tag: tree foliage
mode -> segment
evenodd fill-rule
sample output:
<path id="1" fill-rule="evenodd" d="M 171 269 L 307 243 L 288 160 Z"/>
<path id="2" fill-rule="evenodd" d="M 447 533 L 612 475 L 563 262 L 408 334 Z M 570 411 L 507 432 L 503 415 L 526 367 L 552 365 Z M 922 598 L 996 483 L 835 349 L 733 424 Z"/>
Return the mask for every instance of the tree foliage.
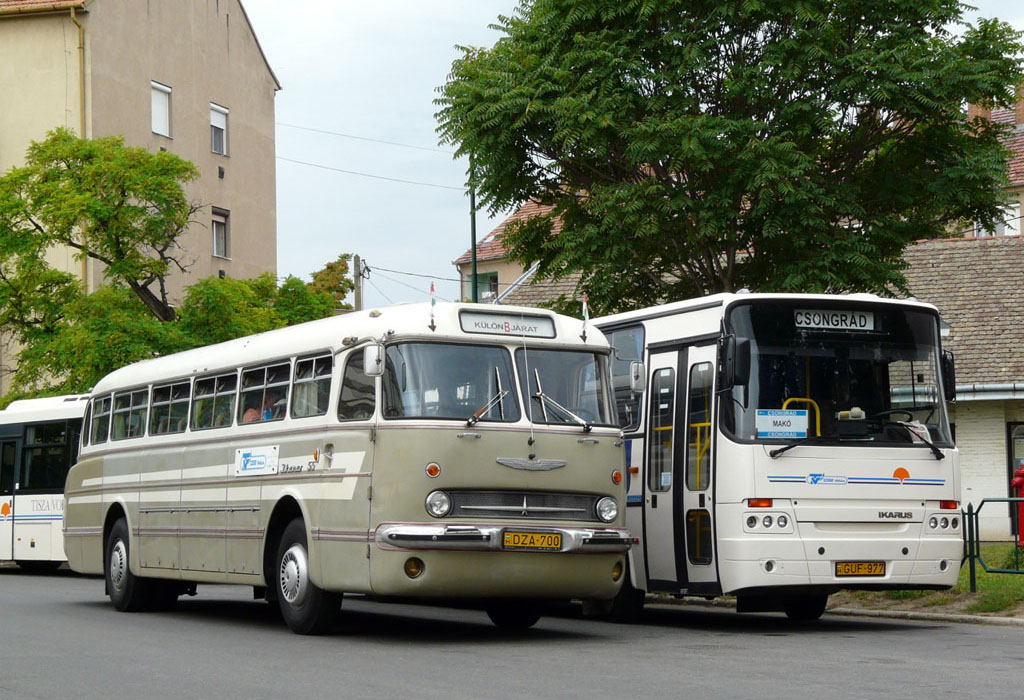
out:
<path id="1" fill-rule="evenodd" d="M 503 235 L 508 254 L 525 265 L 539 261 L 538 279 L 556 279 L 579 272 L 593 311 L 601 313 L 743 287 L 782 291 L 883 291 L 904 286 L 902 251 L 914 239 L 943 236 L 964 220 L 999 221 L 1007 178 L 999 125 L 964 119 L 963 103 L 1009 106 L 1021 77 L 1021 35 L 1003 22 L 982 20 L 977 26 L 964 25 L 957 0 L 525 0 L 512 16 L 498 18 L 503 37 L 490 49 L 464 48 L 437 100 L 440 137 L 472 160 L 471 180 L 491 211 L 514 208 L 532 199 L 552 207 L 550 214 L 515 223 Z M 552 236 L 554 217 L 561 218 L 562 233 Z"/>
<path id="2" fill-rule="evenodd" d="M 336 260 L 328 263 L 322 269 L 312 273 L 312 280 L 309 286 L 315 291 L 327 293 L 334 299 L 336 308 L 340 310 L 352 310 L 352 305 L 344 301 L 345 297 L 356 288 L 350 272 L 350 266 L 351 254 L 340 254 Z"/>
<path id="3" fill-rule="evenodd" d="M 5 275 L 3 281 L 23 294 L 57 284 L 65 298 L 73 277 L 41 275 L 38 264 L 54 246 L 65 246 L 75 251 L 77 259 L 90 258 L 103 264 L 105 279 L 134 293 L 159 320 L 173 320 L 174 312 L 166 285 L 167 274 L 186 271 L 189 262 L 182 258 L 179 241 L 200 205 L 189 202 L 183 186 L 199 176 L 194 165 L 168 152 L 151 153 L 145 149 L 125 146 L 122 137 L 83 139 L 61 127 L 28 148 L 25 166 L 8 171 L 0 180 L 0 267 Z M 33 313 L 49 309 L 24 309 L 31 314 L 19 320 L 23 323 L 33 323 Z"/>

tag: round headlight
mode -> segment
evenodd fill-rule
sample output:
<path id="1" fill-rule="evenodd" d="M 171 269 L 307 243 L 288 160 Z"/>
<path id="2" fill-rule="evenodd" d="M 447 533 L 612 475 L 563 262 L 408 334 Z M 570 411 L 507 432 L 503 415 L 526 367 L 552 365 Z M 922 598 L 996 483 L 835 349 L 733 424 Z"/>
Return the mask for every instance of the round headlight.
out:
<path id="1" fill-rule="evenodd" d="M 772 516 L 767 515 L 762 518 L 762 523 L 764 527 L 769 528 L 772 526 L 773 520 Z"/>
<path id="2" fill-rule="evenodd" d="M 935 516 L 931 516 L 929 520 L 929 527 L 933 529 L 934 529 L 938 527 L 938 518 Z"/>
<path id="3" fill-rule="evenodd" d="M 959 519 L 955 517 L 951 519 L 951 527 L 955 529 L 959 527 Z"/>
<path id="4" fill-rule="evenodd" d="M 618 517 L 618 507 L 614 498 L 610 497 L 603 497 L 596 503 L 596 512 L 599 519 L 605 522 L 612 522 Z"/>
<path id="5" fill-rule="evenodd" d="M 777 523 L 778 527 L 783 528 L 787 527 L 788 523 L 788 519 L 786 515 L 779 515 L 777 518 Z"/>
<path id="6" fill-rule="evenodd" d="M 749 529 L 755 529 L 758 523 L 758 518 L 752 515 L 747 517 L 746 524 Z"/>
<path id="7" fill-rule="evenodd" d="M 438 518 L 446 516 L 449 512 L 451 508 L 451 500 L 448 494 L 443 491 L 433 491 L 427 496 L 425 504 L 427 512 L 432 516 Z"/>
<path id="8" fill-rule="evenodd" d="M 948 527 L 949 523 L 948 519 L 946 517 L 942 517 L 940 521 L 940 526 L 942 529 L 946 529 Z"/>

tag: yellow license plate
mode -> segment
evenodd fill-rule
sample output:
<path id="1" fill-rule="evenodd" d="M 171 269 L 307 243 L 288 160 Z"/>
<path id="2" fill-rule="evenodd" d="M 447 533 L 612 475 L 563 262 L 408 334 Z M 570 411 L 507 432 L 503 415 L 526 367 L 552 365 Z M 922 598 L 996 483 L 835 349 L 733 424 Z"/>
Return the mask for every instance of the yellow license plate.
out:
<path id="1" fill-rule="evenodd" d="M 879 561 L 856 561 L 858 562 L 847 561 L 847 562 L 835 562 L 835 577 L 876 577 L 885 575 L 885 562 Z"/>
<path id="2" fill-rule="evenodd" d="M 518 549 L 552 551 L 561 550 L 562 538 L 561 533 L 548 533 L 505 531 L 503 535 L 503 545 L 505 549 Z"/>

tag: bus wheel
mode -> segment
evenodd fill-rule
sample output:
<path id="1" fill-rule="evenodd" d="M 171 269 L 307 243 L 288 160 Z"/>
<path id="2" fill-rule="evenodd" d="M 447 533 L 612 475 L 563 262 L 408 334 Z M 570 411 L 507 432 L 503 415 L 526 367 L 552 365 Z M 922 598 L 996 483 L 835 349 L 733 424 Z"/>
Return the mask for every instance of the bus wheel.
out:
<path id="1" fill-rule="evenodd" d="M 808 595 L 791 598 L 785 601 L 783 608 L 788 618 L 793 621 L 806 622 L 813 621 L 819 619 L 826 609 L 828 598 L 828 594 L 818 594 L 816 595 Z"/>
<path id="2" fill-rule="evenodd" d="M 302 518 L 296 518 L 290 522 L 283 532 L 278 549 L 276 573 L 276 592 L 279 605 L 286 623 L 292 631 L 301 634 L 318 634 L 328 631 L 337 618 L 342 600 L 341 594 L 325 592 L 310 581 L 305 528 Z"/>
<path id="3" fill-rule="evenodd" d="M 607 619 L 614 622 L 623 623 L 635 622 L 641 614 L 645 601 L 646 595 L 645 591 L 639 590 L 632 585 L 628 572 L 625 573 L 625 579 L 619 592 L 611 602 L 607 615 Z"/>
<path id="4" fill-rule="evenodd" d="M 507 630 L 525 630 L 530 628 L 538 622 L 541 616 L 541 611 L 538 603 L 530 600 L 506 600 L 502 599 L 489 602 L 486 608 L 487 615 L 496 627 Z"/>
<path id="5" fill-rule="evenodd" d="M 121 518 L 114 524 L 106 544 L 106 585 L 109 596 L 115 608 L 120 611 L 138 611 L 146 609 L 150 601 L 150 581 L 136 576 L 131 572 L 129 564 L 129 538 L 128 529 L 125 519 Z"/>

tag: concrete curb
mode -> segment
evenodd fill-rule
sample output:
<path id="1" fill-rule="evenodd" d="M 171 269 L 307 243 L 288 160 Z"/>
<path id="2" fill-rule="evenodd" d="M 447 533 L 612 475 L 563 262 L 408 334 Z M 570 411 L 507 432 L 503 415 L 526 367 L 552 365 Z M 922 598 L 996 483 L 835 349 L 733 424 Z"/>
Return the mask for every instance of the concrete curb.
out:
<path id="1" fill-rule="evenodd" d="M 825 610 L 824 614 L 829 615 L 929 622 L 946 622 L 966 624 L 982 624 L 1012 627 L 1024 627 L 1024 619 L 1007 617 L 944 613 L 934 613 L 889 609 L 867 609 L 838 607 Z M 735 605 L 732 601 L 720 599 L 709 600 L 697 599 L 675 599 L 648 596 L 645 605 L 661 605 L 677 607 L 684 607 L 688 606 L 710 608 L 734 609 Z"/>

